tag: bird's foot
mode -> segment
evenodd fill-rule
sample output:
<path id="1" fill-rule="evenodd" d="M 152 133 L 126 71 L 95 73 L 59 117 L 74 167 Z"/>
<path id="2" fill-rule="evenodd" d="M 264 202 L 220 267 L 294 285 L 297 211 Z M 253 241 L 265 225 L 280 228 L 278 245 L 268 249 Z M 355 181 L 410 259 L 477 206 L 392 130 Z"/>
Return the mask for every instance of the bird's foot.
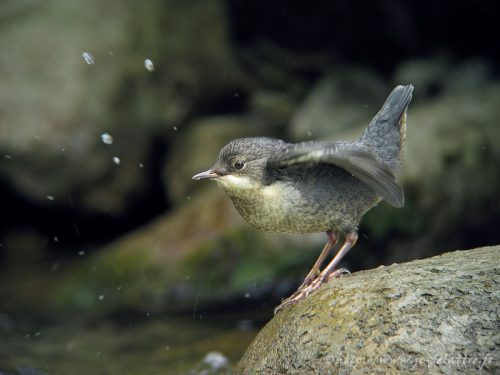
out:
<path id="1" fill-rule="evenodd" d="M 274 315 L 281 311 L 286 309 L 296 304 L 307 297 L 311 293 L 320 287 L 320 283 L 317 283 L 315 279 L 311 284 L 303 288 L 299 289 L 295 292 L 289 297 L 281 302 L 274 310 Z"/>
<path id="2" fill-rule="evenodd" d="M 274 310 L 274 315 L 283 310 L 284 310 L 306 298 L 312 293 L 318 289 L 324 282 L 327 282 L 333 278 L 340 277 L 345 274 L 351 274 L 346 268 L 342 268 L 332 272 L 330 275 L 322 274 L 315 279 L 308 282 L 308 277 L 304 281 L 300 287 L 289 297 L 281 302 Z M 308 283 L 306 285 L 306 280 Z"/>

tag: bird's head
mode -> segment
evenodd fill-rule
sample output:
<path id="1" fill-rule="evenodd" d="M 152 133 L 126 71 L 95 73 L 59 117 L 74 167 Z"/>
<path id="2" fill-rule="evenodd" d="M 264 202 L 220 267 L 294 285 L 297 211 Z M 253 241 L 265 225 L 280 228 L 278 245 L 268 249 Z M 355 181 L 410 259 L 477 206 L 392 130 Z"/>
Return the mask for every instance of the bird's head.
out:
<path id="1" fill-rule="evenodd" d="M 268 172 L 266 168 L 267 161 L 269 157 L 283 149 L 286 143 L 281 140 L 261 137 L 262 138 L 244 138 L 233 140 L 222 148 L 213 167 L 206 171 L 191 177 L 195 180 L 208 179 L 214 179 L 219 185 L 223 189 L 230 194 L 242 190 L 257 188 L 265 183 L 268 178 Z"/>

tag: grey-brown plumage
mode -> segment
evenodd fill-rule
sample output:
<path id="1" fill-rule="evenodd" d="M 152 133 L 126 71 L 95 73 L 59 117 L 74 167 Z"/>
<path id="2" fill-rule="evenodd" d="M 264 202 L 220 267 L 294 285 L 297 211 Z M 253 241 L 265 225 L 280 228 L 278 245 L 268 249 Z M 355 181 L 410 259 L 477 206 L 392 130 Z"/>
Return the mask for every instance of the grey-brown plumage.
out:
<path id="1" fill-rule="evenodd" d="M 412 97 L 413 85 L 396 87 L 359 139 L 354 141 L 322 142 L 314 141 L 293 144 L 270 138 L 245 138 L 233 140 L 221 149 L 215 164 L 210 170 L 196 175 L 193 179 L 213 178 L 233 201 L 236 208 L 246 221 L 261 230 L 288 233 L 328 232 L 330 239 L 317 263 L 321 263 L 339 234 L 346 235 L 346 242 L 339 252 L 346 252 L 356 241 L 358 224 L 365 213 L 382 199 L 397 207 L 403 206 L 404 198 L 403 191 L 396 179 L 399 168 L 401 150 L 406 131 L 406 110 Z M 313 268 L 304 283 L 295 294 L 307 287 L 313 286 L 312 280 L 320 279 L 318 269 Z M 328 279 L 339 259 L 327 274 L 322 280 Z"/>

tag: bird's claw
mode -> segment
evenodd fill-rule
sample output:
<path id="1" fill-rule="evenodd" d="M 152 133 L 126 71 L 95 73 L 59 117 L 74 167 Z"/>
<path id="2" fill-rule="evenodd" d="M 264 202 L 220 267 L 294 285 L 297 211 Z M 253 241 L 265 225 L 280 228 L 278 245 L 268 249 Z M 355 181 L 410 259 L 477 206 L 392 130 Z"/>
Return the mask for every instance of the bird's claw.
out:
<path id="1" fill-rule="evenodd" d="M 344 268 L 336 270 L 329 275 L 325 277 L 317 277 L 316 279 L 309 281 L 307 277 L 300 287 L 289 297 L 281 302 L 274 310 L 274 315 L 281 311 L 286 309 L 296 304 L 302 300 L 306 298 L 312 293 L 318 289 L 323 283 L 328 281 L 334 278 L 340 277 L 346 274 L 350 274 L 350 271 Z"/>
<path id="2" fill-rule="evenodd" d="M 274 311 L 275 316 L 279 312 L 288 308 L 291 306 L 296 304 L 307 297 L 321 286 L 323 282 L 318 277 L 305 287 L 301 287 L 289 297 L 281 302 L 281 304 L 276 307 Z"/>

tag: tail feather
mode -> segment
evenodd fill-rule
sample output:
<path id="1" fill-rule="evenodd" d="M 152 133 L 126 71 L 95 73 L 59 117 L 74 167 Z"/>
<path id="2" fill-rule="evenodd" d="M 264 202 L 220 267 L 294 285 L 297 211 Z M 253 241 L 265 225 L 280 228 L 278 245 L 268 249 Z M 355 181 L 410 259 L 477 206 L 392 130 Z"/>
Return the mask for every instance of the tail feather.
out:
<path id="1" fill-rule="evenodd" d="M 372 120 L 361 136 L 360 141 L 364 143 L 386 164 L 397 174 L 399 166 L 400 152 L 406 136 L 406 110 L 412 98 L 413 85 L 397 86 L 388 97 L 380 110 Z"/>

